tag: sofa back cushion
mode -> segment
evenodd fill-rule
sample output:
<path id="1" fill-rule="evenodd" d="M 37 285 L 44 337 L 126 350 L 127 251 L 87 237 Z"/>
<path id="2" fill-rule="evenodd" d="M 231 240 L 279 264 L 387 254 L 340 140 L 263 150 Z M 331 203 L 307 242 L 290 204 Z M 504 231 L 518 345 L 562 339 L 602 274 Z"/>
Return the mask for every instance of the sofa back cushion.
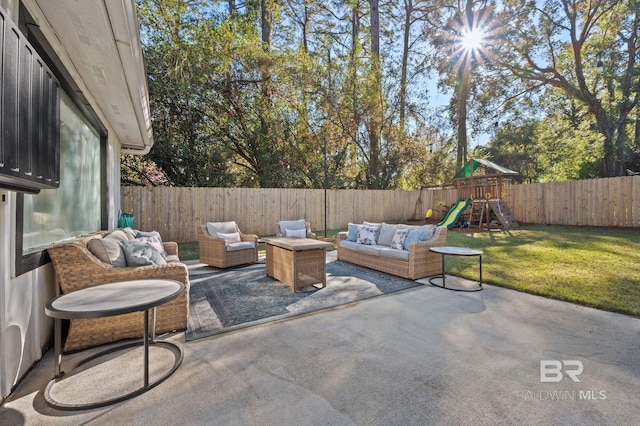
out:
<path id="1" fill-rule="evenodd" d="M 356 242 L 357 238 L 357 230 L 358 224 L 350 223 L 348 223 L 348 231 L 347 235 L 346 240 L 352 242 Z"/>
<path id="2" fill-rule="evenodd" d="M 408 250 L 411 243 L 422 241 L 426 241 L 430 240 L 433 236 L 435 231 L 435 225 L 425 225 L 417 228 L 411 229 L 408 234 L 404 244 L 404 249 Z"/>
<path id="3" fill-rule="evenodd" d="M 120 242 L 122 241 L 126 241 L 130 239 L 124 231 L 119 229 L 117 229 L 112 231 L 105 235 L 104 236 L 105 239 L 111 239 L 116 240 Z"/>
<path id="4" fill-rule="evenodd" d="M 398 225 L 393 225 L 382 223 L 380 227 L 380 231 L 378 236 L 377 245 L 390 246 L 397 229 L 398 229 Z"/>
<path id="5" fill-rule="evenodd" d="M 121 228 L 120 230 L 125 233 L 126 237 L 127 235 L 128 240 L 134 240 L 136 237 L 136 232 L 138 232 L 130 227 L 125 227 L 127 228 Z"/>
<path id="6" fill-rule="evenodd" d="M 306 231 L 304 237 L 308 237 L 311 232 L 310 225 L 304 218 L 299 220 L 287 220 L 279 221 L 277 225 L 277 232 L 278 236 L 287 236 L 287 230 L 297 231 L 302 230 Z"/>
<path id="7" fill-rule="evenodd" d="M 211 237 L 218 237 L 218 233 L 229 234 L 240 232 L 235 221 L 229 221 L 227 222 L 207 222 L 207 231 Z"/>
<path id="8" fill-rule="evenodd" d="M 280 228 L 281 233 L 285 234 L 284 233 L 286 229 L 290 229 L 294 230 L 299 229 L 305 229 L 305 219 L 301 219 L 299 220 L 287 220 L 279 221 L 278 224 Z"/>
<path id="9" fill-rule="evenodd" d="M 126 259 L 121 246 L 120 241 L 116 238 L 110 238 L 108 236 L 104 238 L 99 237 L 89 240 L 87 244 L 89 251 L 100 260 L 115 267 L 126 267 L 127 265 Z"/>

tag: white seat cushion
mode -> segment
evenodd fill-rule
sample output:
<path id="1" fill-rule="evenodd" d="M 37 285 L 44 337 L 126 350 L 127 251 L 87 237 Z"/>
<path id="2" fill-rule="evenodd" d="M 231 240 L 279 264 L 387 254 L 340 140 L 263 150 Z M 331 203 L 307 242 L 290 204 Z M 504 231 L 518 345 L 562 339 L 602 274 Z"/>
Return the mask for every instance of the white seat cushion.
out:
<path id="1" fill-rule="evenodd" d="M 359 244 L 357 243 L 356 251 L 363 253 L 369 254 L 375 256 L 379 256 L 379 247 L 380 246 Z"/>
<path id="2" fill-rule="evenodd" d="M 405 250 L 401 250 L 395 249 L 388 247 L 382 246 L 378 246 L 379 252 L 379 257 L 385 257 L 393 259 L 397 259 L 401 260 L 408 261 L 409 257 L 409 252 Z"/>
<path id="3" fill-rule="evenodd" d="M 339 243 L 340 246 L 348 249 L 356 251 L 358 243 L 347 240 L 341 240 Z"/>
<path id="4" fill-rule="evenodd" d="M 248 249 L 252 249 L 256 248 L 254 242 L 246 241 L 242 242 L 228 243 L 225 247 L 228 252 Z"/>

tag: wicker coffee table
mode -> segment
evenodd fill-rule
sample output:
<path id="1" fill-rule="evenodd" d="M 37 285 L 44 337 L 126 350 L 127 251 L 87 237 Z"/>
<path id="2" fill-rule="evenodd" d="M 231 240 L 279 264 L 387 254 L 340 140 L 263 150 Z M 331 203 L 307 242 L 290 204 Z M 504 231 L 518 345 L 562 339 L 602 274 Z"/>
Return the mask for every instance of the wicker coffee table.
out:
<path id="1" fill-rule="evenodd" d="M 283 237 L 263 238 L 266 248 L 266 274 L 289 285 L 294 293 L 304 287 L 321 283 L 323 289 L 326 285 L 326 250 L 333 247 L 332 243 L 305 238 Z"/>

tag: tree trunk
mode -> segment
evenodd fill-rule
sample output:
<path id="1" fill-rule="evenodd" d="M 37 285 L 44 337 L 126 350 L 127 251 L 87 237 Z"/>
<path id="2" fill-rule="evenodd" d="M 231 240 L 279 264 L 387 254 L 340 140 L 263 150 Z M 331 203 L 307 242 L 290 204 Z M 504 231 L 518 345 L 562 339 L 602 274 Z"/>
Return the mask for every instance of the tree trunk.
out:
<path id="1" fill-rule="evenodd" d="M 265 49 L 269 49 L 272 38 L 271 39 L 272 19 L 272 0 L 261 0 L 261 29 L 262 41 L 264 45 Z"/>
<path id="2" fill-rule="evenodd" d="M 399 97 L 400 106 L 399 117 L 399 132 L 403 137 L 405 134 L 405 118 L 406 102 L 407 80 L 407 73 L 409 50 L 409 40 L 411 25 L 411 17 L 413 10 L 413 0 L 405 0 L 405 24 L 403 38 L 403 48 L 401 70 L 400 90 Z"/>
<path id="3" fill-rule="evenodd" d="M 369 189 L 375 189 L 380 187 L 380 177 L 381 172 L 380 163 L 380 138 L 382 123 L 382 85 L 380 55 L 380 33 L 379 10 L 378 0 L 370 0 L 370 25 L 371 47 L 371 73 L 373 81 L 373 91 L 370 95 L 370 114 L 369 137 L 370 141 L 369 148 L 369 163 L 367 180 Z"/>
<path id="4" fill-rule="evenodd" d="M 353 142 L 353 151 L 351 168 L 357 167 L 356 155 L 355 154 L 358 150 L 358 129 L 360 125 L 361 119 L 359 111 L 360 107 L 358 97 L 358 58 L 359 34 L 360 26 L 358 5 L 355 1 L 352 7 L 351 24 L 352 22 L 351 35 L 351 50 L 350 55 L 351 77 L 351 111 L 353 115 L 353 122 L 350 136 Z"/>
<path id="5" fill-rule="evenodd" d="M 640 153 L 640 110 L 639 112 L 638 110 L 637 115 L 635 122 L 634 143 L 634 147 L 636 152 Z"/>
<path id="6" fill-rule="evenodd" d="M 468 141 L 467 136 L 467 102 L 469 91 L 469 87 L 470 69 L 466 60 L 462 67 L 462 73 L 458 92 L 457 103 L 458 132 L 457 139 L 457 146 L 456 169 L 460 170 L 467 162 Z"/>
<path id="7" fill-rule="evenodd" d="M 272 0 L 261 0 L 261 36 L 262 46 L 265 53 L 264 61 L 261 67 L 261 95 L 262 97 L 259 109 L 260 123 L 260 130 L 257 135 L 258 139 L 256 149 L 256 158 L 263 158 L 262 153 L 271 149 L 275 150 L 274 141 L 272 140 L 271 121 L 272 88 L 270 58 L 269 55 L 270 51 L 272 22 Z M 270 164 L 264 164 L 265 168 L 258 164 L 255 170 L 262 170 L 258 173 L 258 177 L 261 187 L 272 187 L 274 184 L 269 169 L 274 165 Z"/>

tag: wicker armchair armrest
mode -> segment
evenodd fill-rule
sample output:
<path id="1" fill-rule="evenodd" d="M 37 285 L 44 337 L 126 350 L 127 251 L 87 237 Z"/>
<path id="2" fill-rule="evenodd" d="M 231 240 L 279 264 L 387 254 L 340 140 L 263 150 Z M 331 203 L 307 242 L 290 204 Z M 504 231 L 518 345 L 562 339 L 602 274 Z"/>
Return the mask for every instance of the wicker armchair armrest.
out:
<path id="1" fill-rule="evenodd" d="M 254 234 L 246 234 L 240 233 L 240 237 L 242 242 L 254 242 L 254 243 L 257 247 L 258 241 L 258 236 Z"/>
<path id="2" fill-rule="evenodd" d="M 164 248 L 168 255 L 173 255 L 178 256 L 178 244 L 175 242 L 163 242 Z"/>

